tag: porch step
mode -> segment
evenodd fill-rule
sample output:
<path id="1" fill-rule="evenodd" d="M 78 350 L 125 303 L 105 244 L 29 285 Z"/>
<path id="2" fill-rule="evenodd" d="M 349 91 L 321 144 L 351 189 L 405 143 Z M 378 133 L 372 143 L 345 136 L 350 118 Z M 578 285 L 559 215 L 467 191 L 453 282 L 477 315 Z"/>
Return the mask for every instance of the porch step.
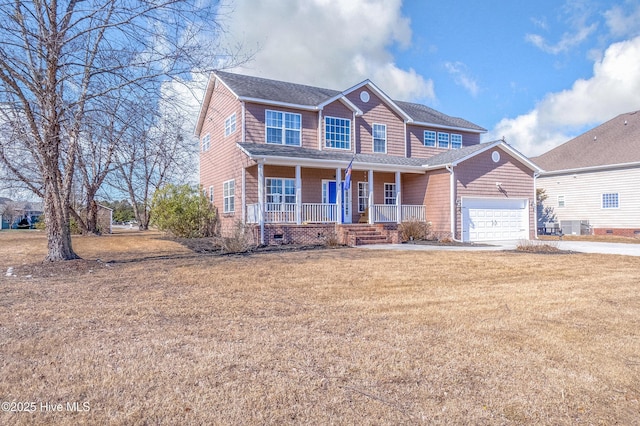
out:
<path id="1" fill-rule="evenodd" d="M 352 241 L 352 244 L 359 245 L 382 244 L 387 244 L 391 243 L 391 239 L 385 230 L 373 225 L 343 225 L 348 235 L 348 240 Z"/>
<path id="2" fill-rule="evenodd" d="M 381 235 L 372 235 L 370 236 L 357 236 L 356 239 L 356 245 L 362 245 L 383 244 L 389 244 L 390 242 L 388 238 L 388 237 Z"/>

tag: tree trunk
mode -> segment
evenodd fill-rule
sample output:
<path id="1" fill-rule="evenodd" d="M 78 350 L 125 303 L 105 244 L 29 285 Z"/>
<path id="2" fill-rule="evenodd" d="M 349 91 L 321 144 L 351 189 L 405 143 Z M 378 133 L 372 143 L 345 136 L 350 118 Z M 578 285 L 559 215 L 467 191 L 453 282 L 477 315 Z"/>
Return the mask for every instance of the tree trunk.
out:
<path id="1" fill-rule="evenodd" d="M 48 254 L 45 261 L 56 261 L 78 259 L 79 257 L 72 249 L 70 225 L 69 224 L 69 204 L 62 195 L 55 191 L 55 187 L 48 182 L 46 182 L 44 202 L 45 220 L 45 224 L 48 240 Z"/>

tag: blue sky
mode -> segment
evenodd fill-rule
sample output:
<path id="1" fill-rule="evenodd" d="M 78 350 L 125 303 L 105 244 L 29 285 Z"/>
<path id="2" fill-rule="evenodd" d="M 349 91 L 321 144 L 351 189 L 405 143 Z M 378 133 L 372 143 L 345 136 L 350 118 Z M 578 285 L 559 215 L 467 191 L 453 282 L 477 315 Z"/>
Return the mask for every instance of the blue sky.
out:
<path id="1" fill-rule="evenodd" d="M 599 0 L 484 1 L 354 0 L 235 0 L 227 6 L 225 23 L 230 41 L 242 44 L 255 52 L 253 60 L 234 71 L 265 77 L 343 90 L 368 78 L 395 99 L 421 102 L 450 115 L 462 117 L 488 129 L 484 141 L 505 137 L 507 142 L 528 156 L 537 155 L 621 113 L 640 109 L 640 0 L 603 1 Z"/>

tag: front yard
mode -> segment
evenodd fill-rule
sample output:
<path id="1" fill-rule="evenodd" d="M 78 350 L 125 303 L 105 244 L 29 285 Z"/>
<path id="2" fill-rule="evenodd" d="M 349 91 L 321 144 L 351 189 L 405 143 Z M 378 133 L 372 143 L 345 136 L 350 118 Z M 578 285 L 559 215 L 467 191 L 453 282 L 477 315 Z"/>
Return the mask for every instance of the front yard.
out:
<path id="1" fill-rule="evenodd" d="M 201 255 L 155 234 L 132 233 L 100 237 L 77 237 L 73 245 L 84 259 L 59 265 L 41 265 L 46 243 L 41 232 L 0 232 L 0 402 L 32 403 L 36 411 L 0 413 L 0 424 L 452 424 L 635 424 L 640 414 L 640 258 L 581 254 L 535 254 L 511 252 L 396 252 L 342 249 L 221 256 Z M 4 274 L 12 266 L 12 277 Z"/>

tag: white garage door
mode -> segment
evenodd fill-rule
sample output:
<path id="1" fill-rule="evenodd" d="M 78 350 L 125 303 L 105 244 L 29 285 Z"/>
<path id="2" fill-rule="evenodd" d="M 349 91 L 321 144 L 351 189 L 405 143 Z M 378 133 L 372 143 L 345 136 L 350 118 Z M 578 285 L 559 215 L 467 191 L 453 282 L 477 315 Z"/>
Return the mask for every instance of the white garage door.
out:
<path id="1" fill-rule="evenodd" d="M 529 222 L 528 199 L 497 199 L 463 198 L 462 203 L 462 219 L 463 241 L 486 241 L 528 239 L 529 235 Z"/>

